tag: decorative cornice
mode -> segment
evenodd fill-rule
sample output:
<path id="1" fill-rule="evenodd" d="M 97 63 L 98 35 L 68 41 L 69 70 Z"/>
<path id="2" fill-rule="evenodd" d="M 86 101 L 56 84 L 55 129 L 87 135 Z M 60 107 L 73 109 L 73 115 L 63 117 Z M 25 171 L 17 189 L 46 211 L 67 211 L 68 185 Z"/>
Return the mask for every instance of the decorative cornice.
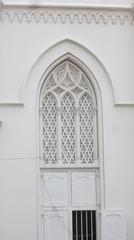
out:
<path id="1" fill-rule="evenodd" d="M 129 4 L 121 3 L 112 3 L 110 0 L 107 4 L 106 1 L 104 4 L 103 2 L 98 0 L 98 2 L 92 2 L 89 0 L 70 0 L 72 1 L 64 0 L 56 0 L 50 1 L 52 0 L 46 0 L 42 1 L 34 0 L 32 3 L 31 0 L 19 0 L 19 3 L 18 0 L 6 0 L 6 2 L 2 0 L 0 0 L 0 1 L 2 4 L 2 6 L 9 7 L 33 7 L 37 8 L 48 7 L 64 7 L 64 8 L 68 7 L 73 8 L 71 7 L 80 8 L 84 8 L 105 9 L 120 9 L 120 10 L 124 9 L 129 10 L 133 9 L 134 5 L 134 3 Z"/>
<path id="2" fill-rule="evenodd" d="M 103 24 L 105 25 L 110 24 L 114 25 L 116 24 L 125 25 L 125 24 L 129 25 L 133 25 L 134 23 L 134 13 L 132 9 L 123 9 L 125 8 L 119 9 L 112 9 L 100 8 L 100 9 L 88 7 L 87 8 L 65 7 L 32 7 L 8 7 L 4 6 L 0 11 L 0 22 L 3 23 L 1 22 L 18 23 L 45 23 L 45 24 L 50 22 L 55 24 L 59 23 L 66 24 L 64 23 L 75 24 Z"/>

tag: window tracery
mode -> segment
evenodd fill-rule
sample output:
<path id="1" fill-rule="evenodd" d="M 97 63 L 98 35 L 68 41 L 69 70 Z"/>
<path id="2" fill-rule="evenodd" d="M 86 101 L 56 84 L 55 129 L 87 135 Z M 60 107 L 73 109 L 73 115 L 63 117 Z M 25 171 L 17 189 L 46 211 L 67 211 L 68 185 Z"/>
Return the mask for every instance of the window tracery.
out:
<path id="1" fill-rule="evenodd" d="M 98 166 L 97 157 L 97 118 L 94 109 L 96 109 L 96 100 L 94 90 L 91 83 L 87 77 L 80 68 L 70 61 L 66 60 L 53 69 L 46 79 L 42 88 L 41 94 L 40 103 L 42 107 L 42 114 L 40 118 L 41 149 L 40 149 L 43 166 L 48 167 L 71 167 L 91 167 Z"/>

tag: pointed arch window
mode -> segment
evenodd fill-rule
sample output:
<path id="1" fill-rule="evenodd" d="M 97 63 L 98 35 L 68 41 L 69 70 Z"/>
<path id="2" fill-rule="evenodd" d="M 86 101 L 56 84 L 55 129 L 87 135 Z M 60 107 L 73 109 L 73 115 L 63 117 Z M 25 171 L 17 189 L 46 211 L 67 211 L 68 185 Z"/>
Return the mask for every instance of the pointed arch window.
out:
<path id="1" fill-rule="evenodd" d="M 44 82 L 41 92 L 40 103 L 41 110 L 40 121 L 40 126 L 41 146 L 40 150 L 41 158 L 41 165 L 47 167 L 93 167 L 98 166 L 97 155 L 97 132 L 96 99 L 94 89 L 90 81 L 81 69 L 76 65 L 70 61 L 66 60 L 53 69 L 48 76 Z"/>

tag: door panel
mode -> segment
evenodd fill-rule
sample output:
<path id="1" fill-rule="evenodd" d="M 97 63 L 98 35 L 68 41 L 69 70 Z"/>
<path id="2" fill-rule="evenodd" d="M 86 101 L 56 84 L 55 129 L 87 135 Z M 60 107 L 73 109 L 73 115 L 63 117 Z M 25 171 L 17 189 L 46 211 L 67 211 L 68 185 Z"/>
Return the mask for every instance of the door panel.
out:
<path id="1" fill-rule="evenodd" d="M 69 229 L 68 226 L 68 215 L 67 211 L 45 211 L 44 218 L 44 239 L 47 240 L 68 240 Z"/>
<path id="2" fill-rule="evenodd" d="M 64 207 L 68 206 L 68 190 L 67 192 L 68 186 L 67 173 L 65 172 L 49 172 L 44 174 L 44 206 L 49 207 L 54 207 L 52 206 L 60 207 Z"/>
<path id="3" fill-rule="evenodd" d="M 84 215 L 87 208 L 88 211 L 95 209 L 96 205 L 96 187 L 95 172 L 77 171 L 73 171 L 49 171 L 43 173 L 43 179 L 42 190 L 43 198 L 42 196 L 43 202 L 42 207 L 43 215 L 42 222 L 43 240 L 72 240 L 72 225 L 73 211 L 80 212 L 81 210 L 82 216 L 81 221 L 85 221 L 88 222 L 88 220 L 84 220 Z M 82 229 L 82 224 L 81 227 Z"/>
<path id="4" fill-rule="evenodd" d="M 127 227 L 126 222 L 126 218 L 124 212 L 120 210 L 104 210 L 102 216 L 103 223 L 102 221 L 103 228 L 102 235 L 102 239 L 107 240 L 126 240 L 126 231 Z"/>
<path id="5" fill-rule="evenodd" d="M 95 177 L 95 173 L 83 172 L 72 172 L 72 206 L 76 207 L 77 206 L 84 206 L 95 205 L 96 203 L 96 188 Z"/>

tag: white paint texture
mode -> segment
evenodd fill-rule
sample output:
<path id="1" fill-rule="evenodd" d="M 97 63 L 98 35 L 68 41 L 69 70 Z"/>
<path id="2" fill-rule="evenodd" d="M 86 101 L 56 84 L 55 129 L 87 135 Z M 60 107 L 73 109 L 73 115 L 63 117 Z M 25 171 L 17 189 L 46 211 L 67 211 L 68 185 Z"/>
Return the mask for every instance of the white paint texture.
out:
<path id="1" fill-rule="evenodd" d="M 10 3 L 26 4 L 40 4 L 44 3 L 42 4 L 49 3 L 77 3 L 75 4 L 79 3 L 83 3 L 81 4 L 85 3 L 87 4 L 90 3 L 105 4 L 127 4 L 131 3 L 129 4 L 133 3 L 133 0 L 108 0 L 110 1 L 106 0 L 83 0 L 85 1 L 79 0 L 23 0 L 25 1 L 19 0 L 3 0 L 3 3 L 8 3 L 12 4 Z"/>
<path id="2" fill-rule="evenodd" d="M 50 65 L 59 58 L 69 52 L 81 61 L 84 68 L 89 70 L 96 80 L 94 83 L 97 92 L 100 88 L 99 102 L 102 97 L 102 110 L 100 109 L 102 117 L 103 129 L 104 165 L 105 205 L 106 209 L 123 209 L 126 214 L 128 227 L 127 236 L 127 240 L 134 240 L 134 234 L 133 226 L 134 218 L 134 209 L 133 205 L 134 199 L 133 181 L 134 131 L 134 80 L 133 82 L 134 70 L 133 66 L 134 58 L 134 50 L 133 46 L 134 38 L 134 30 L 133 25 L 126 24 L 122 25 L 118 23 L 114 25 L 110 23 L 105 24 L 101 23 L 97 24 L 93 22 L 90 24 L 85 23 L 79 24 L 78 23 L 70 24 L 68 21 L 64 24 L 59 23 L 54 24 L 52 21 L 36 23 L 32 21 L 29 23 L 23 21 L 19 24 L 16 19 L 12 24 L 6 20 L 0 23 L 0 112 L 0 120 L 3 124 L 0 128 L 0 187 L 1 191 L 0 198 L 0 239 L 5 240 L 37 240 L 37 228 L 38 190 L 37 183 L 39 171 L 38 170 L 39 161 L 38 112 L 37 104 L 39 100 L 39 89 L 43 81 L 42 76 Z M 13 9 L 8 9 L 9 14 Z"/>

